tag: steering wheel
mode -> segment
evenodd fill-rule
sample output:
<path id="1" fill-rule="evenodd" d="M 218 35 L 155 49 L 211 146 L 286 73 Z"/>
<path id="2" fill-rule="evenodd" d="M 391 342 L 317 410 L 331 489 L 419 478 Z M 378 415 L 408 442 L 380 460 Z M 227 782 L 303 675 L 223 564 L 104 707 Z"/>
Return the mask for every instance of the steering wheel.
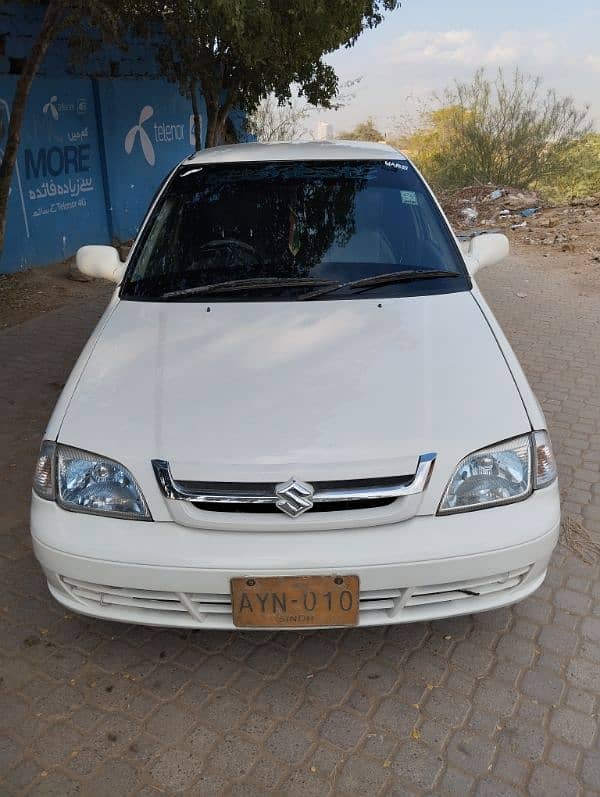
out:
<path id="1" fill-rule="evenodd" d="M 242 250 L 244 253 L 252 256 L 258 265 L 263 265 L 262 259 L 254 246 L 240 240 L 231 238 L 226 238 L 222 239 L 214 239 L 207 242 L 200 247 L 196 254 L 198 255 L 206 250 L 211 250 L 215 251 L 223 250 L 227 252 L 225 265 L 233 265 L 237 263 L 235 256 L 235 249 Z"/>

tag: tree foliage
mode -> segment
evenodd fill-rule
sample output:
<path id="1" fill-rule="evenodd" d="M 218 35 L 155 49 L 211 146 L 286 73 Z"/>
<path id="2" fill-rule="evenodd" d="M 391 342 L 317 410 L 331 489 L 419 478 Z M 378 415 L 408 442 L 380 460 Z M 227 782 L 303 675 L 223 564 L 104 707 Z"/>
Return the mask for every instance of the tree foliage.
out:
<path id="1" fill-rule="evenodd" d="M 518 69 L 508 78 L 501 69 L 492 80 L 480 68 L 469 83 L 457 82 L 438 98 L 438 107 L 427 114 L 423 125 L 407 142 L 409 150 L 428 178 L 439 187 L 452 189 L 480 182 L 524 187 L 550 179 L 559 167 L 557 155 L 588 132 L 587 108 L 579 109 L 571 97 L 561 97 L 553 90 L 543 90 L 541 79 L 524 74 Z"/>
<path id="2" fill-rule="evenodd" d="M 158 59 L 165 77 L 177 83 L 184 96 L 192 96 L 192 86 L 198 83 L 205 99 L 208 119 L 206 146 L 213 146 L 221 140 L 231 110 L 236 107 L 251 113 L 263 98 L 272 95 L 281 103 L 291 100 L 293 84 L 309 104 L 331 107 L 338 89 L 338 80 L 333 67 L 324 61 L 324 56 L 342 46 L 351 47 L 365 29 L 374 27 L 382 21 L 384 12 L 394 10 L 399 0 L 304 0 L 300 3 L 277 0 L 168 0 L 147 0 L 150 5 L 151 17 L 164 31 L 163 43 L 158 49 Z"/>
<path id="3" fill-rule="evenodd" d="M 385 134 L 378 130 L 372 117 L 370 117 L 365 120 L 357 124 L 352 130 L 341 132 L 338 136 L 339 139 L 361 140 L 364 141 L 378 142 L 384 140 Z"/>
<path id="4" fill-rule="evenodd" d="M 539 185 L 540 190 L 543 195 L 552 201 L 563 202 L 579 197 L 583 197 L 600 192 L 600 133 L 589 133 L 562 147 L 556 148 L 553 159 L 553 168 L 550 175 L 541 179 Z"/>

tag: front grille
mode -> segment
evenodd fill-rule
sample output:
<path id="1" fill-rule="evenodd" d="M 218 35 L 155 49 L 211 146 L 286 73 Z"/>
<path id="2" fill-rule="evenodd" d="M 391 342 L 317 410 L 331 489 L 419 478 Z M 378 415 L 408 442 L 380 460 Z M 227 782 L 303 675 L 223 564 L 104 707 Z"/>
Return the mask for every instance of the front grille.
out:
<path id="1" fill-rule="evenodd" d="M 482 579 L 449 583 L 441 585 L 425 586 L 413 590 L 409 599 L 406 604 L 406 608 L 464 600 L 470 597 L 488 595 L 501 591 L 509 590 L 519 585 L 531 568 L 527 567 L 500 575 L 492 576 Z"/>
<path id="2" fill-rule="evenodd" d="M 101 607 L 114 611 L 119 618 L 131 622 L 200 628 L 203 624 L 224 627 L 232 627 L 230 593 L 186 593 L 127 588 L 90 583 L 68 577 L 60 576 L 60 582 L 65 592 L 90 609 Z M 532 567 L 527 567 L 483 578 L 418 587 L 360 591 L 359 613 L 361 624 L 384 624 L 393 620 L 399 622 L 423 619 L 437 614 L 464 613 L 481 608 L 480 599 L 499 593 L 509 594 L 523 583 Z"/>
<path id="3" fill-rule="evenodd" d="M 67 592 L 84 603 L 108 607 L 120 607 L 160 613 L 180 613 L 195 616 L 199 614 L 226 614 L 231 616 L 231 600 L 229 594 L 193 593 L 183 593 L 127 588 L 90 583 L 71 578 L 61 577 L 61 581 Z"/>
<path id="4" fill-rule="evenodd" d="M 275 504 L 224 503 L 202 502 L 191 502 L 196 508 L 205 511 L 228 513 L 264 514 L 281 515 Z M 390 505 L 396 498 L 391 498 L 358 500 L 348 501 L 326 501 L 315 504 L 305 514 L 363 509 Z"/>
<path id="5" fill-rule="evenodd" d="M 205 500 L 191 503 L 197 508 L 206 511 L 228 513 L 261 514 L 281 514 L 274 502 L 273 498 L 277 486 L 275 482 L 260 483 L 230 482 L 225 483 L 181 481 L 177 483 L 185 490 L 206 495 L 216 494 L 229 497 L 227 502 Z M 408 485 L 415 475 L 336 481 L 316 481 L 311 483 L 315 493 L 343 490 L 347 492 L 368 489 L 392 488 Z M 343 500 L 328 500 L 316 502 L 306 514 L 315 513 L 363 509 L 386 506 L 396 500 L 395 495 L 383 498 Z M 243 501 L 235 502 L 236 498 L 243 498 L 248 496 L 264 496 L 265 502 L 250 503 Z"/>
<path id="6" fill-rule="evenodd" d="M 338 512 L 350 509 L 362 509 L 385 506 L 399 499 L 420 495 L 426 488 L 436 457 L 436 453 L 426 453 L 419 456 L 415 472 L 407 475 L 355 479 L 336 481 L 313 481 L 309 483 L 292 478 L 285 482 L 224 482 L 177 480 L 173 478 L 169 462 L 165 460 L 151 460 L 158 484 L 165 498 L 171 501 L 182 501 L 204 511 L 229 513 L 264 514 L 280 510 L 294 518 L 304 513 Z"/>

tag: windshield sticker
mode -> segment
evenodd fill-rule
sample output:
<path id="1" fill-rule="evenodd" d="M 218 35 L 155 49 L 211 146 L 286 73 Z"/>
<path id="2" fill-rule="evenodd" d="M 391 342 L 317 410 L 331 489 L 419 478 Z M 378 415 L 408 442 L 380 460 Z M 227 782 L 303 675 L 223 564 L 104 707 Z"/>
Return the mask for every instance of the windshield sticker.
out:
<path id="1" fill-rule="evenodd" d="M 405 204 L 417 205 L 418 203 L 416 192 L 403 190 L 400 192 L 402 201 Z"/>
<path id="2" fill-rule="evenodd" d="M 409 167 L 405 164 L 398 161 L 394 161 L 386 160 L 384 163 L 385 166 L 400 170 L 407 171 Z"/>

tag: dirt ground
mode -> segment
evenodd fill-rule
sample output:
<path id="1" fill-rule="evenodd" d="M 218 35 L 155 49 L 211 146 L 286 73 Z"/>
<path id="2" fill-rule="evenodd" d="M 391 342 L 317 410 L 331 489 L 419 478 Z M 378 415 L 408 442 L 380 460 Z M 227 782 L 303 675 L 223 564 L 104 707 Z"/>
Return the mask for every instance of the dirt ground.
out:
<path id="1" fill-rule="evenodd" d="M 0 275 L 0 330 L 16 325 L 47 312 L 54 310 L 71 301 L 78 299 L 85 300 L 92 295 L 96 296 L 108 291 L 109 283 L 102 281 L 78 281 L 69 276 L 71 259 L 44 267 L 36 267 L 12 274 Z"/>

